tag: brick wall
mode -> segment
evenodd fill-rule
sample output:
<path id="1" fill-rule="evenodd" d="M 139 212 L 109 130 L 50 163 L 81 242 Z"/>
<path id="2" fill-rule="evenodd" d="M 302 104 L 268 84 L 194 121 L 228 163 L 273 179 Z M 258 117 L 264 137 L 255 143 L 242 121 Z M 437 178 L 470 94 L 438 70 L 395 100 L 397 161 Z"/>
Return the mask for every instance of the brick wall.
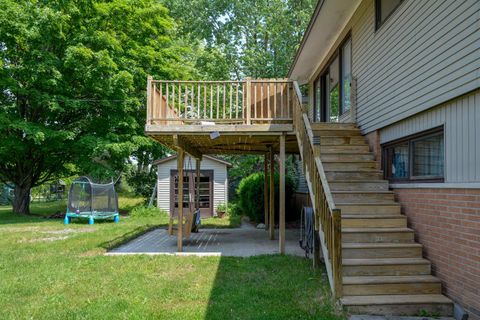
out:
<path id="1" fill-rule="evenodd" d="M 397 200 L 401 203 L 403 213 L 408 216 L 409 227 L 415 230 L 416 240 L 424 245 L 424 256 L 432 262 L 432 272 L 442 281 L 444 293 L 467 310 L 470 315 L 470 319 L 480 320 L 480 189 L 402 189 L 394 189 Z"/>

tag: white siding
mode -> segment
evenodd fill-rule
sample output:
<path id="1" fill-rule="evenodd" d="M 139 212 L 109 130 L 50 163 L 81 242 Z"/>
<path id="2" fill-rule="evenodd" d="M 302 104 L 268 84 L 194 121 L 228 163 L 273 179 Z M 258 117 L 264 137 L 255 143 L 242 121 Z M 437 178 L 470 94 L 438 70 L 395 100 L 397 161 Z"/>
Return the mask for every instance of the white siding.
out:
<path id="1" fill-rule="evenodd" d="M 477 91 L 463 96 L 399 122 L 380 130 L 380 137 L 381 143 L 388 142 L 394 140 L 419 132 L 443 125 L 445 132 L 445 182 L 456 182 L 469 183 L 480 182 L 480 90 Z"/>
<path id="2" fill-rule="evenodd" d="M 213 192 L 214 198 L 213 200 L 215 211 L 218 204 L 222 202 L 227 203 L 228 199 L 228 188 L 227 169 L 226 165 L 208 158 L 204 158 L 201 162 L 201 170 L 213 170 L 213 188 L 214 188 Z M 170 209 L 170 172 L 177 169 L 177 159 L 176 158 L 158 165 L 157 174 L 158 178 L 157 195 L 157 206 L 162 209 L 169 211 Z M 195 170 L 195 159 L 191 159 L 187 155 L 185 158 L 186 167 L 184 168 Z"/>
<path id="3" fill-rule="evenodd" d="M 480 87 L 480 0 L 451 0 L 439 1 L 429 0 L 423 1 L 405 0 L 387 21 L 375 32 L 374 0 L 365 0 L 356 11 L 351 22 L 353 53 L 353 74 L 357 79 L 357 121 L 364 134 L 386 126 L 476 89 Z"/>

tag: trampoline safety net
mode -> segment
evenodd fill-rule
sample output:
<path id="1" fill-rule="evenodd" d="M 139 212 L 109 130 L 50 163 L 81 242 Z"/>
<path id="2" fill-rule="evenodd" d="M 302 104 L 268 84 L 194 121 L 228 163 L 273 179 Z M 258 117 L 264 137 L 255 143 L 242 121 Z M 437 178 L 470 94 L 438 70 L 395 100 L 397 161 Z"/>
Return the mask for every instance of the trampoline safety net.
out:
<path id="1" fill-rule="evenodd" d="M 69 191 L 67 213 L 72 213 L 82 215 L 94 215 L 98 216 L 103 215 L 109 215 L 118 213 L 118 200 L 116 192 L 115 193 L 114 183 L 102 184 L 93 183 L 88 177 L 80 177 L 73 182 Z"/>

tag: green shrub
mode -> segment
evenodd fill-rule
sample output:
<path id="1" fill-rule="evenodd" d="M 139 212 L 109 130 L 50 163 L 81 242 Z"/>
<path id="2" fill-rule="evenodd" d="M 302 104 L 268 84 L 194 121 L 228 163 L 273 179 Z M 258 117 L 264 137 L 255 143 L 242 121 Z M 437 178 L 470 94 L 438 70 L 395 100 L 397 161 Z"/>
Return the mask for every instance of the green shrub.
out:
<path id="1" fill-rule="evenodd" d="M 217 212 L 222 212 L 227 213 L 227 205 L 223 202 L 222 202 L 218 204 L 217 207 Z"/>
<path id="2" fill-rule="evenodd" d="M 133 208 L 131 212 L 130 213 L 131 216 L 136 217 L 152 217 L 156 216 L 169 215 L 167 214 L 169 213 L 162 209 L 152 206 L 153 207 L 142 206 L 138 206 L 134 208 Z"/>
<path id="3" fill-rule="evenodd" d="M 254 173 L 242 179 L 237 190 L 238 204 L 243 213 L 249 217 L 252 221 L 259 222 L 264 222 L 264 173 Z M 285 181 L 286 195 L 286 219 L 289 220 L 293 218 L 289 213 L 294 211 L 290 209 L 290 200 L 295 190 L 294 180 L 287 174 Z M 279 188 L 279 177 L 277 172 L 274 177 L 275 193 L 275 213 L 276 217 L 274 221 L 278 221 L 278 210 Z"/>

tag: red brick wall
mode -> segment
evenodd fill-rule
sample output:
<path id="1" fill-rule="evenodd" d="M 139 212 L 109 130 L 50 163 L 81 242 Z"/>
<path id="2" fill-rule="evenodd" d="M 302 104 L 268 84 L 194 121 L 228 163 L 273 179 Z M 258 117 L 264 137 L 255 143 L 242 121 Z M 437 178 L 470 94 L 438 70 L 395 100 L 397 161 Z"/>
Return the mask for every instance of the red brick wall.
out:
<path id="1" fill-rule="evenodd" d="M 444 293 L 467 310 L 471 319 L 480 320 L 480 189 L 394 189 L 397 200 L 401 203 L 403 213 L 408 216 L 409 226 L 415 230 L 416 238 L 424 247 L 424 256 L 432 262 L 433 274 L 440 278 L 443 284 Z"/>

